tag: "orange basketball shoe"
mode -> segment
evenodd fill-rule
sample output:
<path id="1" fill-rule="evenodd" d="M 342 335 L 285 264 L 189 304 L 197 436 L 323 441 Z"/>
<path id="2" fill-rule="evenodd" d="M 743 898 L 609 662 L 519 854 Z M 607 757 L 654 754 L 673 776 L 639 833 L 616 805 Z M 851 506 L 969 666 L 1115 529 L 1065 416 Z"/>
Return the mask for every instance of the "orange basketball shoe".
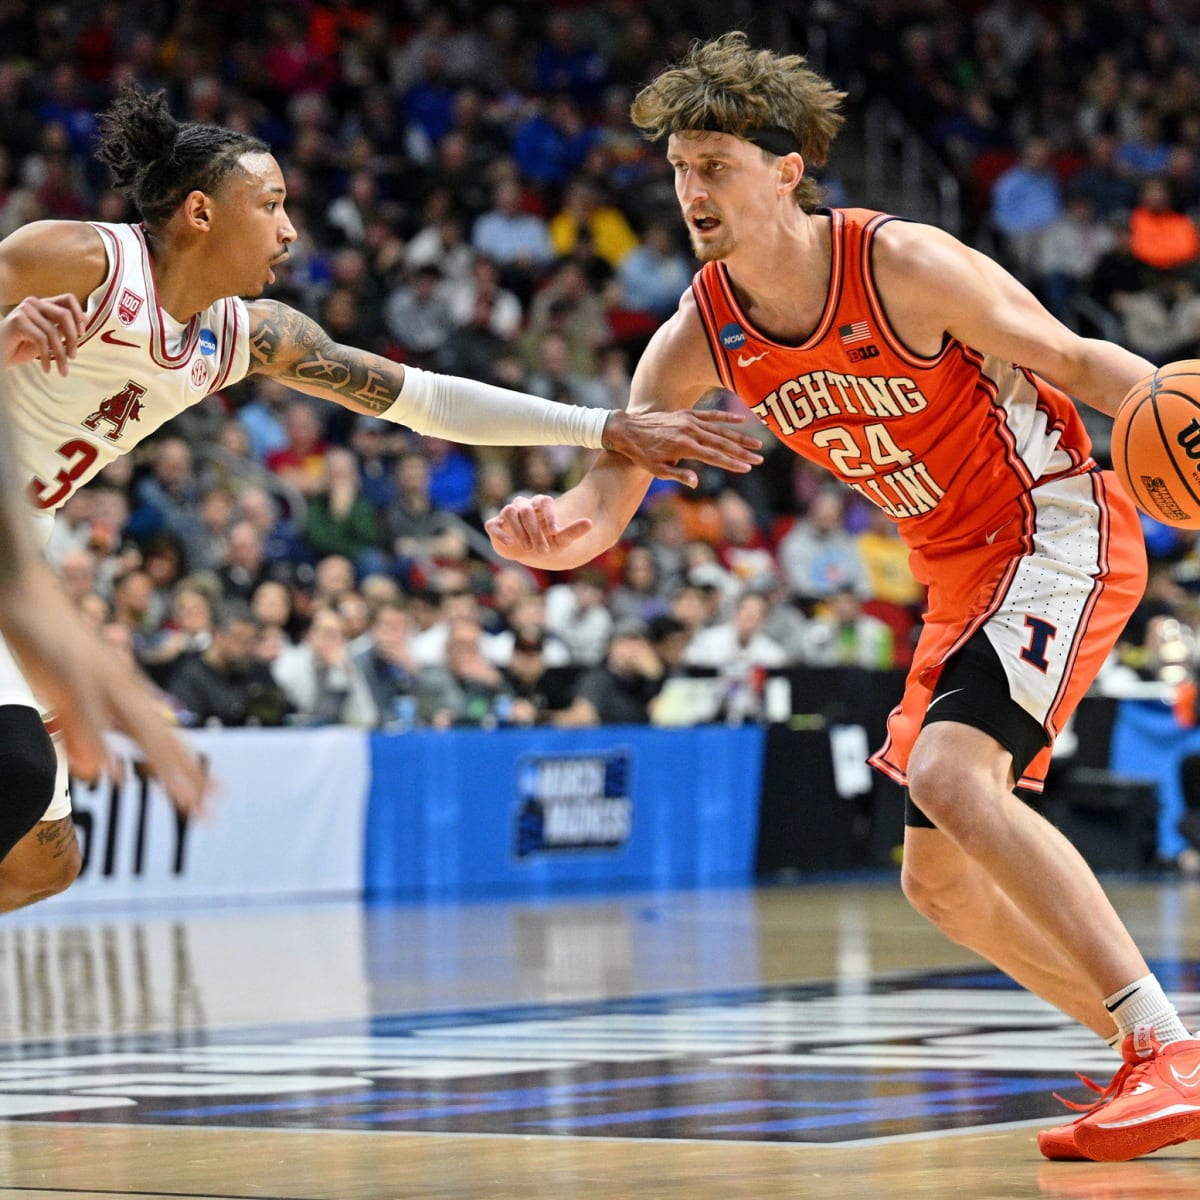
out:
<path id="1" fill-rule="evenodd" d="M 1097 1161 L 1125 1161 L 1200 1136 L 1200 1040 L 1190 1039 L 1161 1046 L 1150 1025 L 1139 1025 L 1123 1040 L 1122 1053 L 1125 1061 L 1106 1089 L 1081 1076 L 1086 1084 L 1101 1095 L 1076 1121 L 1039 1133 L 1039 1148 L 1048 1159 L 1082 1158 Z M 1069 1107 L 1083 1108 L 1065 1100 Z"/>

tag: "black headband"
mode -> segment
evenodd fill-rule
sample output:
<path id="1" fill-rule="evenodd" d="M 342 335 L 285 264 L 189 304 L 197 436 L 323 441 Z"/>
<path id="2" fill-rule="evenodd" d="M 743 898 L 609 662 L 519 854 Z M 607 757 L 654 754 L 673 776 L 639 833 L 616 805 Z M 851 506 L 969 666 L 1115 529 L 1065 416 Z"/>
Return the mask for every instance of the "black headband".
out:
<path id="1" fill-rule="evenodd" d="M 777 156 L 782 156 L 792 153 L 802 153 L 801 146 L 795 135 L 789 129 L 773 125 L 764 127 L 752 127 L 733 135 L 751 143 Z M 695 132 L 725 133 L 730 131 L 713 129 L 711 130 L 696 130 Z"/>
<path id="2" fill-rule="evenodd" d="M 777 156 L 783 156 L 790 153 L 802 153 L 799 141 L 791 131 L 778 125 L 759 128 L 749 128 L 739 135 L 744 139 Z"/>

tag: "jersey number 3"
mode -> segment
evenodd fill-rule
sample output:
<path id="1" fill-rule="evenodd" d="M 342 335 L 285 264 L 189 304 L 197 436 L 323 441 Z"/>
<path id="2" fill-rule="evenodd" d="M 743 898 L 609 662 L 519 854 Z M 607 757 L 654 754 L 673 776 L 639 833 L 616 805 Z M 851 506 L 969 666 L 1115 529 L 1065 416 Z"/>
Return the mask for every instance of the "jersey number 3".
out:
<path id="1" fill-rule="evenodd" d="M 65 459 L 66 463 L 48 483 L 37 477 L 30 483 L 30 494 L 34 505 L 41 509 L 54 509 L 70 496 L 81 478 L 96 461 L 99 453 L 92 444 L 81 439 L 70 439 L 62 444 L 57 451 L 58 455 Z"/>

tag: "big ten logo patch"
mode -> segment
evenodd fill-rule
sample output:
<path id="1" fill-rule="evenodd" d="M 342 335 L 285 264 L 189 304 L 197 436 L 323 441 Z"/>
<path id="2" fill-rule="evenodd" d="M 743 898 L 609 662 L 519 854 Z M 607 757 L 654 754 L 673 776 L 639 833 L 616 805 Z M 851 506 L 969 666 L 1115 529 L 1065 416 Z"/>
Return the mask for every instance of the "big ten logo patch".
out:
<path id="1" fill-rule="evenodd" d="M 633 803 L 631 792 L 631 754 L 627 749 L 589 755 L 525 755 L 517 767 L 518 800 L 515 837 L 515 857 L 524 860 L 541 853 L 589 850 L 614 850 L 626 844 L 632 831 Z"/>

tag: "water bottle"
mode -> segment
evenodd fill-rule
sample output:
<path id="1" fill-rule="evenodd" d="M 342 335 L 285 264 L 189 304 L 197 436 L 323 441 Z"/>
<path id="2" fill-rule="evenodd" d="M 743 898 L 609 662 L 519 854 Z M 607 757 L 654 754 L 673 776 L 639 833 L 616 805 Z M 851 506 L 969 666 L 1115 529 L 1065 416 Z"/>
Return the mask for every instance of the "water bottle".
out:
<path id="1" fill-rule="evenodd" d="M 417 712 L 416 700 L 410 695 L 401 695 L 396 697 L 394 702 L 395 728 L 401 732 L 409 732 L 415 727 Z"/>

